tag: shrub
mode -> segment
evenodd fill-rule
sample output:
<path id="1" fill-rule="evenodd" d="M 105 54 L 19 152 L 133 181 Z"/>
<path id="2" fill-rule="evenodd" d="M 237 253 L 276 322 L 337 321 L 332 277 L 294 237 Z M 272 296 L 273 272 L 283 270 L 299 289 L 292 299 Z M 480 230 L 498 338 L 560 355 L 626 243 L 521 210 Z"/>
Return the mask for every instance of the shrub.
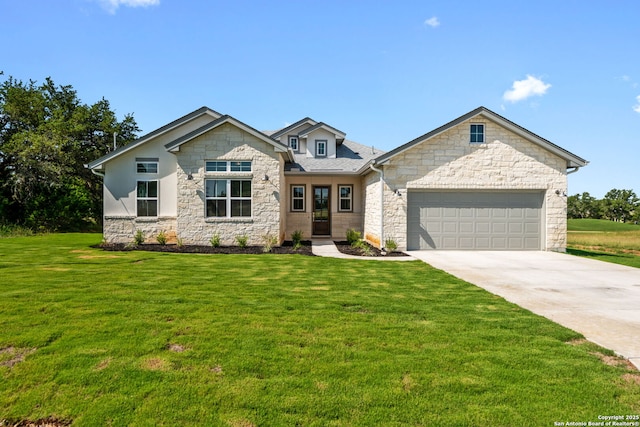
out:
<path id="1" fill-rule="evenodd" d="M 347 230 L 346 237 L 347 241 L 350 245 L 354 246 L 355 243 L 361 240 L 361 232 L 358 231 L 352 228 L 351 228 Z"/>
<path id="2" fill-rule="evenodd" d="M 181 248 L 185 246 L 184 245 L 182 238 L 179 238 L 178 236 L 177 241 L 177 247 Z"/>
<path id="3" fill-rule="evenodd" d="M 354 248 L 360 249 L 361 253 L 366 256 L 370 256 L 373 255 L 372 249 L 371 248 L 369 244 L 364 241 L 364 240 L 360 239 L 352 244 L 351 246 Z"/>
<path id="4" fill-rule="evenodd" d="M 167 244 L 167 237 L 165 232 L 164 231 L 160 231 L 160 232 L 156 238 L 157 242 L 161 245 L 163 246 Z"/>
<path id="5" fill-rule="evenodd" d="M 300 230 L 295 230 L 291 235 L 291 237 L 294 247 L 298 246 L 298 248 L 301 244 L 301 243 L 303 236 L 303 232 Z"/>
<path id="6" fill-rule="evenodd" d="M 397 243 L 392 239 L 386 239 L 385 242 L 385 249 L 389 252 L 393 252 L 397 250 Z"/>
<path id="7" fill-rule="evenodd" d="M 239 247 L 242 248 L 246 248 L 248 244 L 248 236 L 245 234 L 236 237 L 236 242 L 237 242 Z"/>
<path id="8" fill-rule="evenodd" d="M 219 234 L 216 233 L 211 237 L 210 242 L 212 246 L 212 247 L 216 248 L 220 247 L 221 243 Z"/>
<path id="9" fill-rule="evenodd" d="M 145 239 L 144 232 L 143 234 L 142 230 L 138 229 L 134 235 L 134 242 L 133 240 L 134 245 L 138 246 L 143 244 Z"/>
<path id="10" fill-rule="evenodd" d="M 264 245 L 263 246 L 263 252 L 267 253 L 271 252 L 272 248 L 278 244 L 278 240 L 277 237 L 276 237 L 269 234 L 263 236 Z"/>

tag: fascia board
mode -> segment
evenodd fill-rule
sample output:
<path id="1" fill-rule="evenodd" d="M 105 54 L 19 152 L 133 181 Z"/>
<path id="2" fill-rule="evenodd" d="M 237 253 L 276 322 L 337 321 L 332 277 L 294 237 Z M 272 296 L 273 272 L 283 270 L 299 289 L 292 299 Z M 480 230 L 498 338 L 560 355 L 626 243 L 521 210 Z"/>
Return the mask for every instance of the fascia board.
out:
<path id="1" fill-rule="evenodd" d="M 101 169 L 104 163 L 129 151 L 182 125 L 203 115 L 207 114 L 217 119 L 222 116 L 220 113 L 205 106 L 198 109 L 159 128 L 139 138 L 134 141 L 111 152 L 87 164 L 86 167 L 90 169 Z"/>

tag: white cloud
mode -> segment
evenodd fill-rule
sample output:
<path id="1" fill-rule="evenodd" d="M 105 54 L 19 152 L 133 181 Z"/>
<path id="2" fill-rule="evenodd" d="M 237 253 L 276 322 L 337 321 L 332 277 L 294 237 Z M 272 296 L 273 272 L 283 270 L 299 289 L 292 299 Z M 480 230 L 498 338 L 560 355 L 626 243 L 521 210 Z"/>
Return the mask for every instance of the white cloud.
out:
<path id="1" fill-rule="evenodd" d="M 439 26 L 440 24 L 440 23 L 437 17 L 434 16 L 428 19 L 423 23 L 426 25 L 434 28 Z"/>
<path id="2" fill-rule="evenodd" d="M 515 81 L 512 86 L 512 89 L 505 92 L 502 99 L 512 102 L 512 103 L 527 99 L 532 96 L 543 96 L 552 85 L 548 84 L 537 78 L 527 74 L 527 78 L 523 80 Z"/>
<path id="3" fill-rule="evenodd" d="M 105 9 L 110 13 L 114 14 L 120 6 L 131 7 L 141 7 L 156 6 L 160 4 L 160 0 L 100 0 L 100 2 Z"/>
<path id="4" fill-rule="evenodd" d="M 640 95 L 636 97 L 637 104 L 633 107 L 633 109 L 634 111 L 640 114 Z"/>

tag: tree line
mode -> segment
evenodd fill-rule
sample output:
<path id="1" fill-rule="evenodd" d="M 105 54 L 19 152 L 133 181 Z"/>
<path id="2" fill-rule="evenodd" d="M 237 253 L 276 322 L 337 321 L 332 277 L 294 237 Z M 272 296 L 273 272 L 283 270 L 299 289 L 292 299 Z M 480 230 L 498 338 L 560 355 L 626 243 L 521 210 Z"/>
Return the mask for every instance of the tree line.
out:
<path id="1" fill-rule="evenodd" d="M 619 222 L 636 222 L 640 221 L 640 201 L 633 190 L 619 189 L 613 189 L 605 194 L 604 199 L 598 199 L 592 196 L 587 191 L 580 194 L 569 196 L 567 202 L 567 212 L 568 218 L 579 218 L 606 219 Z"/>
<path id="2" fill-rule="evenodd" d="M 140 130 L 131 114 L 127 114 L 122 120 L 118 120 L 108 101 L 103 98 L 93 104 L 84 104 L 71 85 L 56 85 L 50 77 L 40 84 L 32 80 L 26 83 L 8 76 L 0 86 L 0 225 L 19 225 L 36 230 L 61 231 L 82 230 L 101 223 L 102 213 L 102 179 L 83 166 L 87 163 L 96 159 L 114 149 L 114 133 L 116 146 L 121 146 L 135 139 Z"/>

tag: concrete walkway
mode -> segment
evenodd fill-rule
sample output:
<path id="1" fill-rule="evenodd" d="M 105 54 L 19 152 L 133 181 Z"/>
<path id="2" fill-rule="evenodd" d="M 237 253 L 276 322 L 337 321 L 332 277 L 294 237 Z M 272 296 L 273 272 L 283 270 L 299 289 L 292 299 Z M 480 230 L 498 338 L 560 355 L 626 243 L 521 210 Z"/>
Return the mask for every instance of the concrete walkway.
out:
<path id="1" fill-rule="evenodd" d="M 409 251 L 412 256 L 504 298 L 522 307 L 582 334 L 589 340 L 614 351 L 629 360 L 640 369 L 640 269 L 560 253 L 527 251 L 516 252 L 468 251 Z"/>
<path id="2" fill-rule="evenodd" d="M 347 259 L 372 260 L 381 261 L 413 261 L 416 259 L 411 256 L 376 257 L 358 256 L 350 255 L 341 253 L 331 239 L 312 239 L 312 253 L 317 256 Z"/>

